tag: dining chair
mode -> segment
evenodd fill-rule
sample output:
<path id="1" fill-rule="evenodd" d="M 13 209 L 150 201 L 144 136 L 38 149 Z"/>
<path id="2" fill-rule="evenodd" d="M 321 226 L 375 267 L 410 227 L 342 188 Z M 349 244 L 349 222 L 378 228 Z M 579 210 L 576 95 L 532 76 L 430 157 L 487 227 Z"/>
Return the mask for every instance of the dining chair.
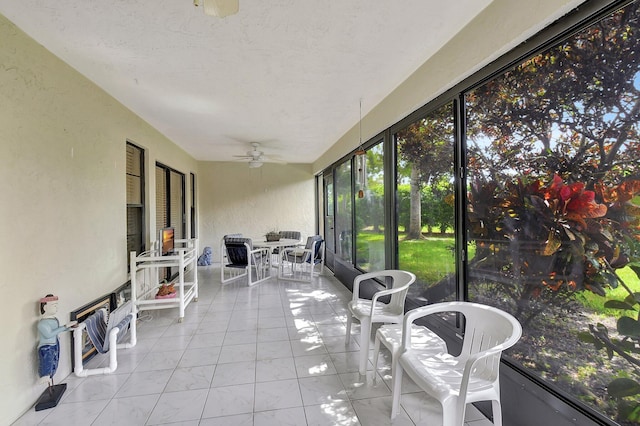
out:
<path id="1" fill-rule="evenodd" d="M 400 270 L 383 270 L 363 274 L 356 277 L 353 283 L 353 294 L 352 299 L 347 306 L 346 344 L 350 342 L 352 322 L 354 318 L 360 322 L 361 328 L 360 342 L 359 373 L 362 375 L 366 374 L 366 365 L 368 356 L 372 323 L 402 323 L 404 312 L 404 305 L 408 288 L 416 280 L 416 276 L 411 272 Z M 373 279 L 379 279 L 386 288 L 375 293 L 370 300 L 360 296 L 361 282 Z M 389 303 L 383 303 L 379 298 L 390 295 Z"/>
<path id="2" fill-rule="evenodd" d="M 280 239 L 288 239 L 297 240 L 298 243 L 287 246 L 283 246 L 282 248 L 294 247 L 299 244 L 300 244 L 301 240 L 301 231 L 279 231 Z M 272 251 L 272 259 L 271 257 L 272 266 L 277 266 L 280 260 L 280 253 L 281 247 L 274 247 Z"/>
<path id="3" fill-rule="evenodd" d="M 253 248 L 252 239 L 234 236 L 226 236 L 222 238 L 220 250 L 221 256 L 221 282 L 224 283 L 247 276 L 248 285 L 251 286 L 270 278 L 270 253 L 270 249 L 266 247 Z"/>
<path id="4" fill-rule="evenodd" d="M 281 252 L 278 274 L 278 279 L 312 282 L 314 277 L 322 273 L 324 266 L 324 239 L 319 235 L 314 235 L 308 237 L 304 248 L 296 247 L 283 248 Z"/>
<path id="5" fill-rule="evenodd" d="M 502 351 L 511 347 L 518 341 L 522 333 L 521 325 L 513 316 L 497 308 L 477 303 L 457 301 L 433 304 L 408 311 L 403 320 L 402 341 L 392 381 L 392 405 L 391 420 L 397 415 L 401 394 L 401 385 L 403 373 L 407 373 L 417 386 L 429 395 L 439 401 L 442 406 L 442 426 L 463 426 L 467 403 L 488 400 L 492 401 L 493 425 L 502 426 L 502 416 L 500 399 L 499 370 Z M 464 329 L 461 353 L 456 356 L 443 351 L 439 353 L 412 347 L 412 325 L 416 320 L 439 313 L 456 313 L 464 315 Z"/>

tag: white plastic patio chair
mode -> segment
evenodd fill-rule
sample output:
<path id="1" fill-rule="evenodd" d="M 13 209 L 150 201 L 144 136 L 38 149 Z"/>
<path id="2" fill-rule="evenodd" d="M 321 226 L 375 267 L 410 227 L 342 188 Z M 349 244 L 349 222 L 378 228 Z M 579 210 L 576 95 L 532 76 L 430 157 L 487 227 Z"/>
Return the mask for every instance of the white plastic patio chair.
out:
<path id="1" fill-rule="evenodd" d="M 411 272 L 400 270 L 384 270 L 359 275 L 354 279 L 352 300 L 347 305 L 348 310 L 346 332 L 346 345 L 350 339 L 352 322 L 354 318 L 359 321 L 361 325 L 359 371 L 360 375 L 365 375 L 368 356 L 372 323 L 401 323 L 404 315 L 404 304 L 409 286 L 416 280 L 416 276 Z M 391 282 L 386 289 L 378 291 L 374 294 L 371 300 L 360 297 L 360 285 L 363 280 L 380 278 L 387 286 L 387 278 L 391 278 Z M 391 296 L 388 304 L 378 300 L 384 296 Z"/>
<path id="2" fill-rule="evenodd" d="M 406 372 L 416 385 L 441 403 L 443 415 L 442 426 L 462 426 L 464 422 L 466 404 L 478 401 L 488 400 L 492 401 L 493 422 L 495 426 L 502 426 L 499 380 L 500 359 L 502 351 L 514 345 L 520 338 L 522 331 L 520 323 L 511 315 L 497 308 L 470 302 L 444 302 L 415 309 L 406 313 L 403 323 L 402 343 L 392 381 L 393 397 L 391 420 L 397 415 L 401 392 L 402 374 Z M 462 313 L 464 317 L 464 335 L 461 353 L 456 357 L 445 352 L 436 354 L 430 351 L 423 351 L 411 347 L 411 335 L 409 331 L 414 321 L 429 315 L 445 312 Z"/>

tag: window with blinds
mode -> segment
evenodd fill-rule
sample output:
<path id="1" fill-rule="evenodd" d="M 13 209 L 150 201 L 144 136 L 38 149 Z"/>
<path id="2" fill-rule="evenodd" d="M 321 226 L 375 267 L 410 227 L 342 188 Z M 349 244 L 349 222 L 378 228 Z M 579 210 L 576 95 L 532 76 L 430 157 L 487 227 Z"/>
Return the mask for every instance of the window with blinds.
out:
<path id="1" fill-rule="evenodd" d="M 166 169 L 160 165 L 156 165 L 156 172 L 155 170 L 156 178 L 156 235 L 159 230 L 167 226 L 168 226 L 168 206 L 167 201 L 168 197 L 167 184 L 167 178 Z"/>
<path id="2" fill-rule="evenodd" d="M 186 223 L 185 208 L 185 175 L 160 163 L 156 163 L 156 232 L 165 227 L 175 227 L 175 238 L 180 239 L 185 238 L 185 227 Z"/>
<path id="3" fill-rule="evenodd" d="M 128 141 L 126 144 L 126 204 L 127 226 L 127 264 L 129 264 L 129 254 L 132 250 L 138 253 L 145 251 L 145 237 L 144 214 L 145 205 L 144 188 L 144 150 Z"/>
<path id="4" fill-rule="evenodd" d="M 156 163 L 156 236 L 162 228 L 169 227 L 174 227 L 174 235 L 176 239 L 181 239 L 185 238 L 185 227 L 186 223 L 185 212 L 185 175 L 167 166 L 160 163 Z M 161 278 L 170 279 L 175 272 L 175 268 L 166 268 L 159 271 Z"/>
<path id="5" fill-rule="evenodd" d="M 197 229 L 196 206 L 196 178 L 195 174 L 191 173 L 190 175 L 191 181 L 190 195 L 191 193 L 190 201 L 190 226 L 191 230 L 190 237 L 195 239 L 197 236 Z"/>

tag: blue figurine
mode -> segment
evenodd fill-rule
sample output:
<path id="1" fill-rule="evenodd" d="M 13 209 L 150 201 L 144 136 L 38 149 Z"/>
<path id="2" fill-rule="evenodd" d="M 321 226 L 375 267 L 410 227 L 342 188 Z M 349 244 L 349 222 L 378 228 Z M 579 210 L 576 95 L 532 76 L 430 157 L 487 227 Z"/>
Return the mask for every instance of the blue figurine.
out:
<path id="1" fill-rule="evenodd" d="M 212 263 L 212 248 L 208 246 L 204 248 L 203 253 L 198 259 L 197 264 L 200 266 L 204 266 L 211 265 Z"/>

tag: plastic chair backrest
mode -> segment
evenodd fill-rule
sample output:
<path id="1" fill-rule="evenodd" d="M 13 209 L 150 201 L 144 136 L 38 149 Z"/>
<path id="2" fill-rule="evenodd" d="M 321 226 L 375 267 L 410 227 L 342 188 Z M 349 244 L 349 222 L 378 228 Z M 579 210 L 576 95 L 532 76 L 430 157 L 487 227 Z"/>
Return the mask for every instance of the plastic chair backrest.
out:
<path id="1" fill-rule="evenodd" d="M 415 276 L 407 271 L 399 270 L 388 270 L 384 271 L 386 276 L 390 276 L 392 279 L 391 288 L 395 288 L 403 286 L 415 280 Z M 409 286 L 407 288 L 391 295 L 388 307 L 391 311 L 400 313 L 404 311 L 405 300 L 408 292 Z"/>
<path id="2" fill-rule="evenodd" d="M 463 344 L 459 359 L 465 360 L 470 356 L 502 345 L 504 350 L 510 347 L 519 340 L 522 330 L 520 323 L 508 313 L 490 306 L 467 302 L 451 302 L 456 303 L 455 310 L 463 314 L 465 323 Z M 501 353 L 501 349 L 494 354 L 478 361 L 474 367 L 473 376 L 481 376 L 494 381 L 498 378 Z"/>

